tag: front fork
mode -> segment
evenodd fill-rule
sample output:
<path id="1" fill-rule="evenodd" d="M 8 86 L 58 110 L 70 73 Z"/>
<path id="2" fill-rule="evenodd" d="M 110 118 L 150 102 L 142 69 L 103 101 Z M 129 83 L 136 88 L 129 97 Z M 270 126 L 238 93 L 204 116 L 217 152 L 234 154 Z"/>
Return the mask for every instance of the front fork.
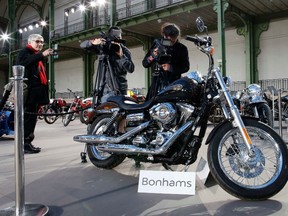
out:
<path id="1" fill-rule="evenodd" d="M 238 128 L 239 129 L 242 136 L 249 152 L 250 152 L 252 144 L 252 143 L 251 139 L 243 122 L 238 109 L 236 105 L 234 103 L 228 88 L 227 87 L 223 79 L 219 69 L 217 68 L 212 71 L 215 75 L 217 79 L 218 80 L 225 97 L 227 101 L 232 115 L 234 119 L 234 123 Z"/>

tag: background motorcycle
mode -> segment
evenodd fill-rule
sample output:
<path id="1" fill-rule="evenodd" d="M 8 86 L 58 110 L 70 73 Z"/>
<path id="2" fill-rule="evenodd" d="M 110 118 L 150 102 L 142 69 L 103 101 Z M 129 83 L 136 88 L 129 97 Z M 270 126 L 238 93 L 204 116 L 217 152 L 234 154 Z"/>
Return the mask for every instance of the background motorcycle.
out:
<path id="1" fill-rule="evenodd" d="M 92 106 L 92 97 L 88 98 L 87 98 L 83 100 L 83 97 L 76 95 L 76 93 L 69 89 L 66 90 L 70 91 L 74 96 L 74 98 L 68 109 L 68 114 L 64 115 L 62 121 L 64 126 L 68 126 L 69 123 L 76 118 L 76 115 L 79 115 L 80 119 L 81 122 L 87 124 L 88 124 L 88 108 L 91 108 Z"/>
<path id="2" fill-rule="evenodd" d="M 267 101 L 264 99 L 263 92 L 259 84 L 249 84 L 248 87 L 241 91 L 238 91 L 237 93 L 234 101 L 238 108 L 241 114 L 242 115 L 254 117 L 259 118 L 260 121 L 272 127 L 273 121 L 272 113 Z"/>
<path id="3" fill-rule="evenodd" d="M 274 116 L 274 120 L 279 120 L 279 109 L 278 100 L 278 96 L 274 96 L 274 100 L 272 94 L 271 94 L 268 90 L 264 92 L 264 99 L 267 101 L 270 108 L 272 110 L 274 109 Z M 284 120 L 288 118 L 288 93 L 286 92 L 281 96 L 282 114 L 282 120 Z M 274 108 L 273 107 L 273 99 L 274 101 Z"/>
<path id="4" fill-rule="evenodd" d="M 49 124 L 53 124 L 59 117 L 61 113 L 65 112 L 67 109 L 67 104 L 65 100 L 61 98 L 57 98 L 59 99 L 50 99 L 50 103 L 47 106 L 44 114 L 44 118 L 45 122 Z"/>
<path id="5" fill-rule="evenodd" d="M 79 111 L 79 116 L 81 123 L 87 124 L 89 123 L 88 116 L 88 108 L 91 108 L 92 106 L 92 102 L 93 98 L 91 97 L 89 97 L 85 99 L 80 103 L 81 109 L 80 113 Z"/>
<path id="6" fill-rule="evenodd" d="M 233 196 L 243 199 L 254 200 L 261 200 L 266 199 L 278 193 L 286 184 L 288 177 L 288 154 L 286 145 L 279 135 L 270 127 L 252 118 L 241 118 L 238 110 L 222 77 L 219 69 L 214 67 L 212 39 L 207 34 L 204 38 L 187 36 L 186 39 L 193 42 L 201 52 L 205 53 L 209 59 L 209 68 L 207 76 L 200 82 L 194 79 L 195 74 L 189 74 L 168 86 L 152 99 L 140 104 L 131 104 L 125 103 L 125 96 L 115 96 L 108 98 L 107 102 L 96 107 L 96 119 L 88 129 L 88 135 L 82 135 L 74 136 L 74 141 L 86 143 L 90 161 L 97 167 L 110 169 L 119 165 L 127 157 L 132 158 L 137 162 L 162 163 L 167 169 L 172 165 L 182 164 L 187 167 L 196 161 L 199 150 L 206 132 L 209 115 L 212 106 L 219 100 L 226 120 L 215 126 L 206 140 L 206 144 L 208 144 L 207 157 L 211 173 L 214 178 L 221 187 Z M 199 17 L 196 21 L 198 29 L 202 32 L 206 27 Z"/>
<path id="7" fill-rule="evenodd" d="M 241 115 L 244 116 L 248 116 L 257 118 L 262 122 L 269 125 L 270 126 L 272 126 L 273 121 L 272 112 L 269 106 L 267 101 L 264 99 L 263 92 L 261 88 L 258 84 L 250 84 L 248 87 L 240 91 L 237 91 L 235 95 L 232 95 L 235 104 L 239 110 Z M 212 110 L 212 114 L 209 118 L 209 121 L 213 123 L 218 123 L 224 120 L 224 115 L 220 104 L 216 103 L 213 107 Z"/>

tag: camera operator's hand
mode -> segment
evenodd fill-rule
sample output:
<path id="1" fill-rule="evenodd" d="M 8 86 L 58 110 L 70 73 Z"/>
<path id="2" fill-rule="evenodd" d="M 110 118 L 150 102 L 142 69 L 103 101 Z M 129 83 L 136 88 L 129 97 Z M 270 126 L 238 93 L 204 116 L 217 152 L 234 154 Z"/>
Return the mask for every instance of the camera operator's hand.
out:
<path id="1" fill-rule="evenodd" d="M 115 42 L 110 42 L 119 46 L 119 48 L 118 52 L 115 53 L 121 58 L 123 56 L 123 52 L 122 48 L 120 44 Z"/>
<path id="2" fill-rule="evenodd" d="M 158 55 L 158 48 L 157 48 L 153 50 L 151 54 L 152 55 L 148 57 L 148 60 L 150 63 L 154 61 L 154 60 Z"/>
<path id="3" fill-rule="evenodd" d="M 93 45 L 101 45 L 105 44 L 106 40 L 103 38 L 98 38 L 90 40 Z"/>
<path id="4" fill-rule="evenodd" d="M 42 55 L 45 57 L 52 55 L 53 55 L 53 49 L 50 48 L 46 49 L 46 50 L 42 52 Z"/>
<path id="5" fill-rule="evenodd" d="M 162 64 L 162 67 L 164 71 L 170 71 L 170 64 Z"/>

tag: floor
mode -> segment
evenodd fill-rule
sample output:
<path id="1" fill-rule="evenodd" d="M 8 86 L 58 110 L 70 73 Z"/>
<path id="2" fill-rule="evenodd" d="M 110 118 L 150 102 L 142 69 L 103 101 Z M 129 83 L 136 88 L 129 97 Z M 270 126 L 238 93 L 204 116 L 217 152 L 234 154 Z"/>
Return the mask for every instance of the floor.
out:
<path id="1" fill-rule="evenodd" d="M 127 159 L 120 165 L 112 170 L 104 170 L 96 168 L 91 162 L 81 163 L 80 152 L 84 150 L 84 145 L 73 141 L 73 135 L 86 134 L 86 126 L 80 123 L 79 119 L 74 120 L 66 128 L 59 118 L 54 124 L 48 125 L 42 120 L 38 122 L 36 130 L 36 138 L 33 145 L 43 147 L 40 154 L 25 155 L 25 174 L 24 178 L 25 184 L 24 190 L 25 198 L 25 205 L 36 204 L 47 206 L 49 210 L 48 215 L 61 216 L 144 216 L 167 215 L 171 216 L 222 215 L 245 216 L 249 215 L 258 216 L 274 215 L 281 216 L 288 215 L 288 184 L 284 187 L 282 191 L 267 201 L 255 202 L 242 201 L 230 195 L 220 188 L 212 179 L 208 178 L 205 184 L 197 179 L 196 184 L 196 195 L 183 195 L 138 193 L 138 178 L 140 169 L 153 170 L 164 170 L 161 166 L 153 164 L 142 164 L 139 170 L 132 160 Z M 14 141 L 13 136 L 2 136 L 0 140 L 0 214 L 8 208 L 15 206 L 15 194 Z M 205 160 L 206 156 L 205 147 L 199 153 L 198 159 L 187 171 L 195 172 L 199 164 L 200 158 Z M 286 125 L 283 130 L 284 134 L 284 141 L 287 136 Z"/>

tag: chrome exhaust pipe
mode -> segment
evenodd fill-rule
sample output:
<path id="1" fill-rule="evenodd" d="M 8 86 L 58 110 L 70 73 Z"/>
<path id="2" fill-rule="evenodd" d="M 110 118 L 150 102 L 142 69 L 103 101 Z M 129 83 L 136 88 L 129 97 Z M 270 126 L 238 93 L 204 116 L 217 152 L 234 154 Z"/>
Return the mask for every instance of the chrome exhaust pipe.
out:
<path id="1" fill-rule="evenodd" d="M 124 140 L 135 134 L 139 132 L 145 128 L 150 124 L 150 122 L 146 122 L 142 124 L 131 130 L 119 137 L 108 137 L 104 135 L 77 135 L 73 137 L 73 140 L 77 142 L 79 142 L 91 144 L 111 143 L 119 143 Z"/>
<path id="2" fill-rule="evenodd" d="M 189 121 L 174 133 L 163 145 L 158 148 L 153 149 L 141 148 L 133 145 L 121 144 L 117 144 L 109 143 L 97 146 L 95 147 L 100 151 L 112 153 L 131 154 L 150 154 L 152 155 L 165 154 L 168 149 L 181 134 L 190 127 L 193 123 L 192 121 Z"/>

